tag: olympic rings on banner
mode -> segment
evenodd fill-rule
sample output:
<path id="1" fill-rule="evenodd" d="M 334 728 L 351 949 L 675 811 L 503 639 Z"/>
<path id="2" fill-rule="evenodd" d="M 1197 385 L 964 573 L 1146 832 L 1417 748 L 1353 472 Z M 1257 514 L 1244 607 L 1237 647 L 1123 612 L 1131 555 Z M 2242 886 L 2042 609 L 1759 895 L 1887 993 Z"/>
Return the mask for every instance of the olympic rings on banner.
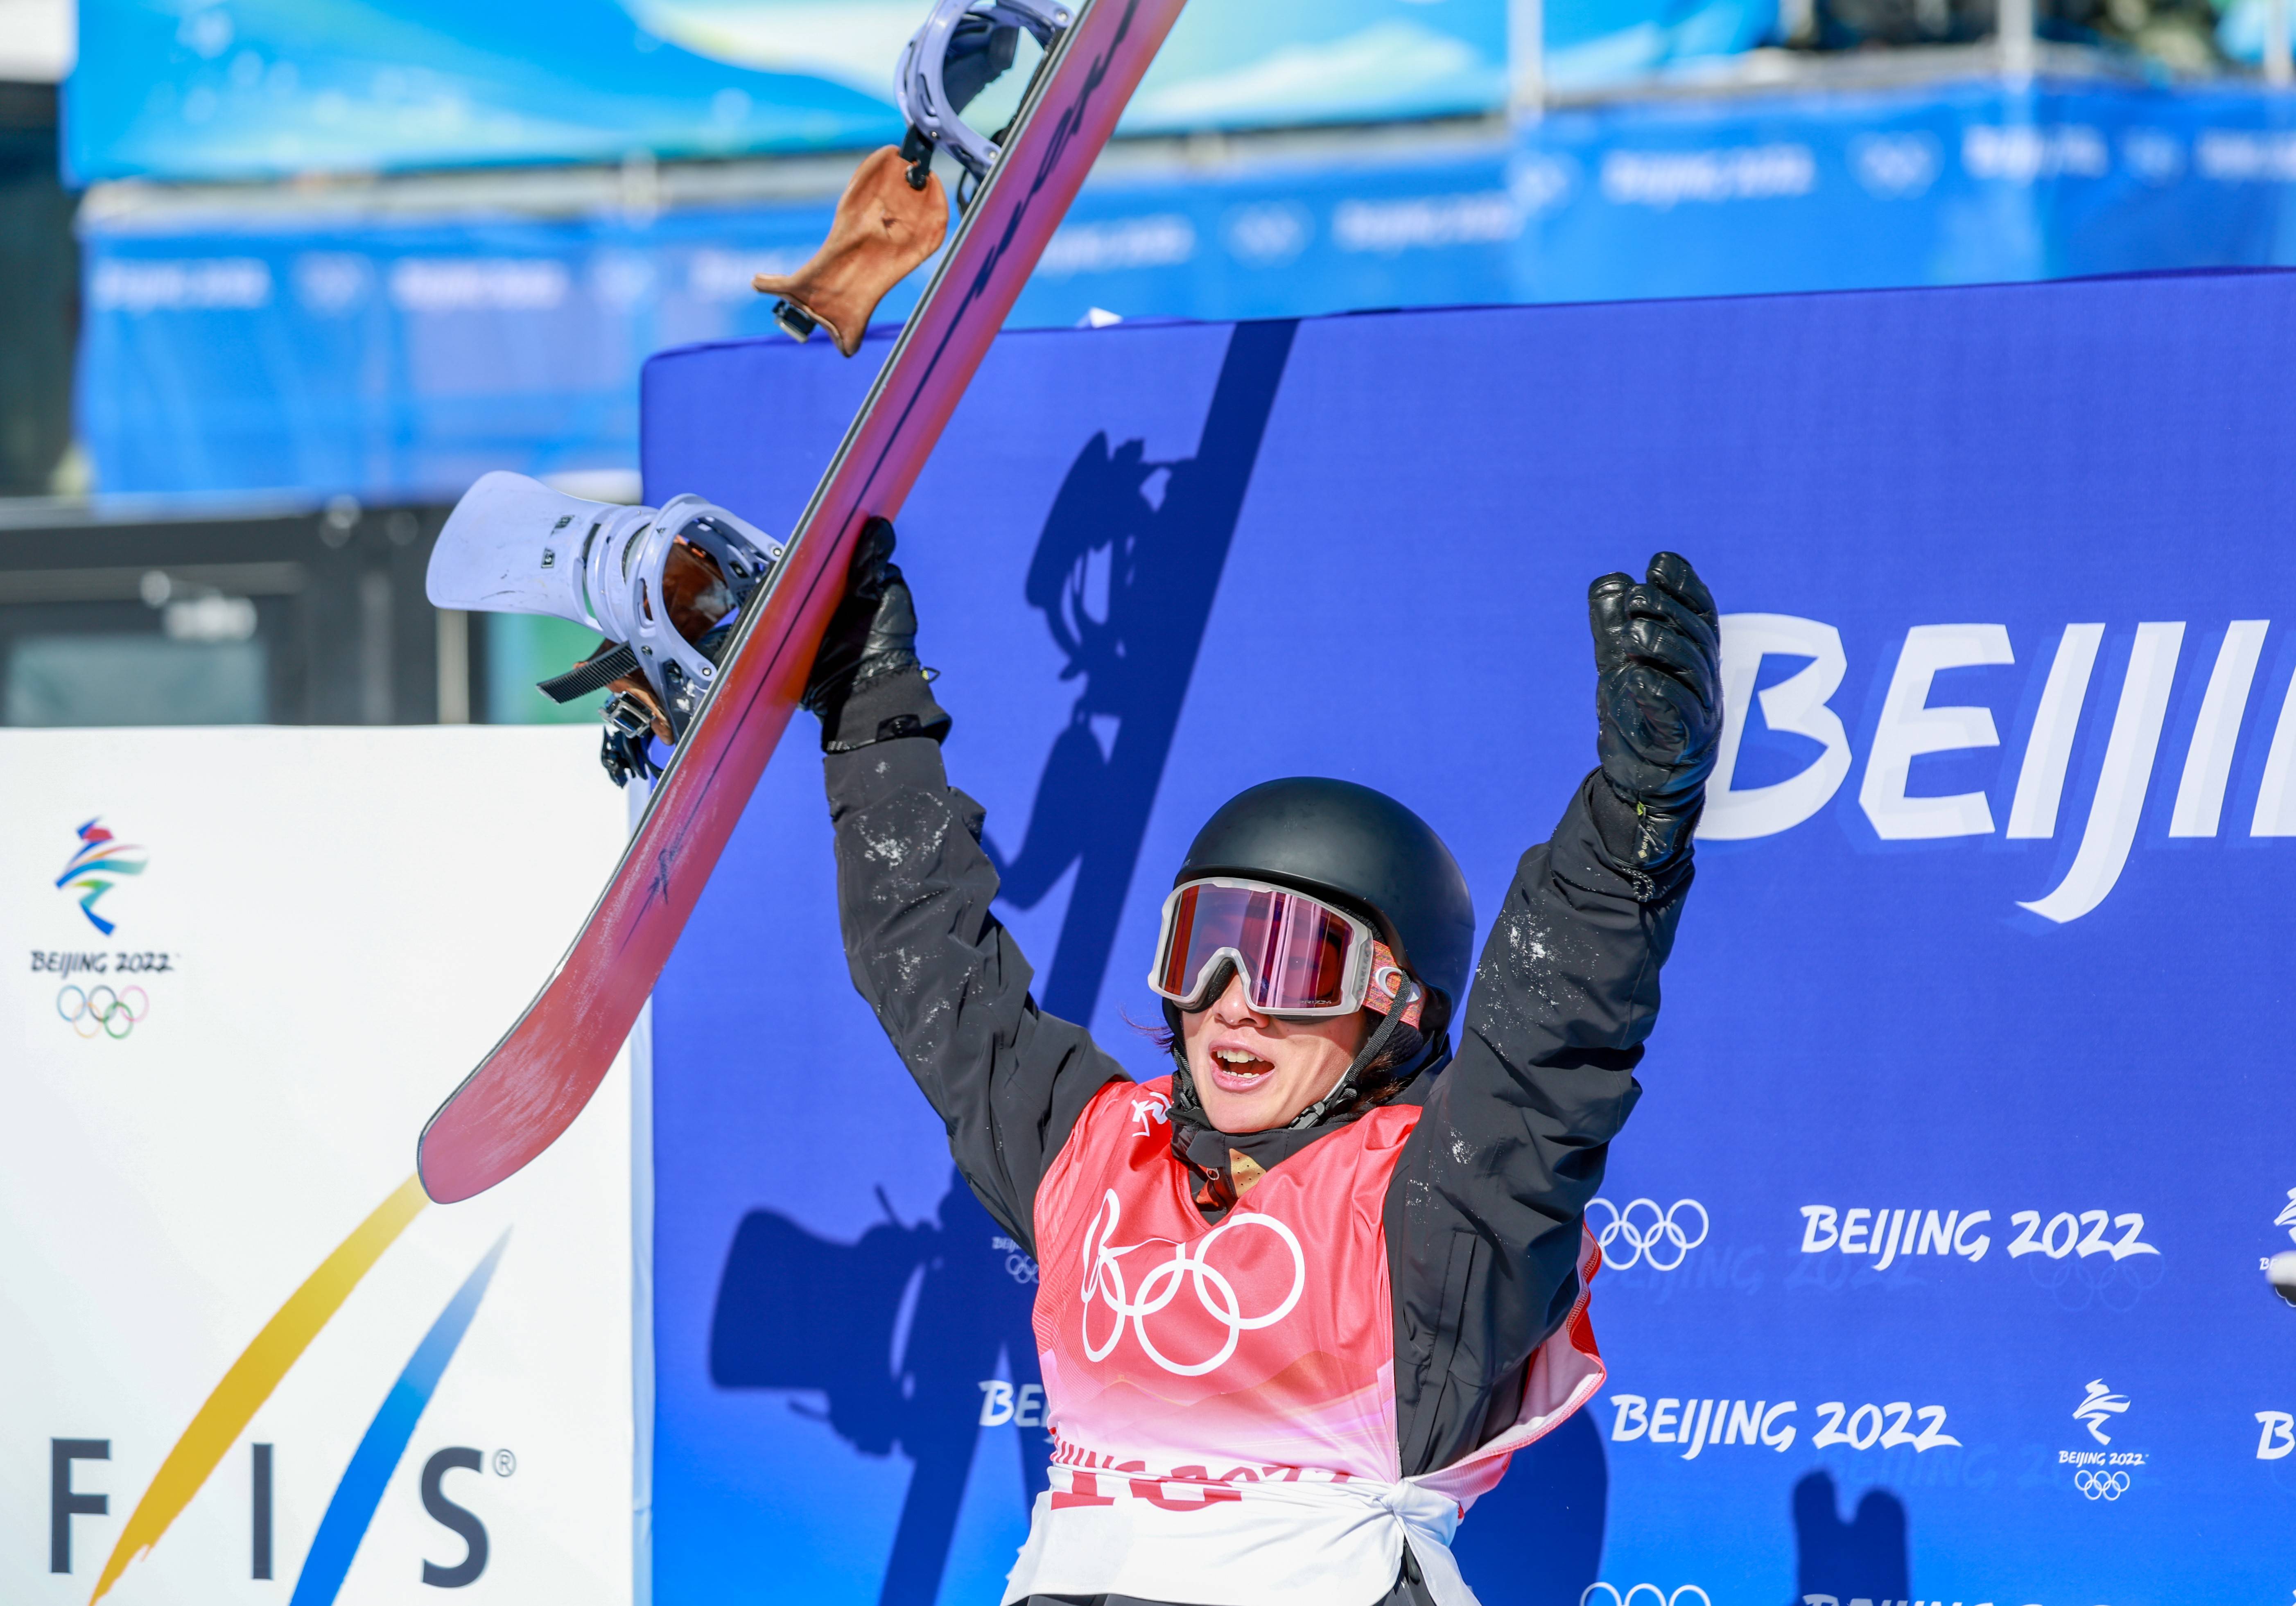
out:
<path id="1" fill-rule="evenodd" d="M 1234 1214 L 1202 1238 L 1193 1255 L 1185 1243 L 1173 1243 L 1171 1258 L 1153 1266 L 1140 1282 L 1136 1299 L 1128 1294 L 1119 1258 L 1148 1246 L 1144 1243 L 1118 1247 L 1111 1242 L 1120 1216 L 1120 1205 L 1114 1190 L 1107 1190 L 1102 1208 L 1086 1231 L 1084 1250 L 1086 1266 L 1081 1326 L 1086 1356 L 1096 1363 L 1113 1352 L 1128 1320 L 1142 1349 L 1158 1366 L 1177 1376 L 1198 1376 L 1216 1370 L 1234 1354 L 1244 1332 L 1270 1326 L 1290 1314 L 1306 1291 L 1305 1253 L 1291 1227 L 1259 1211 Z M 1223 1234 L 1242 1227 L 1258 1227 L 1275 1233 L 1288 1248 L 1293 1266 L 1290 1292 L 1273 1310 L 1246 1317 L 1233 1282 L 1208 1263 L 1210 1252 Z M 1163 1310 L 1177 1295 L 1184 1277 L 1190 1282 L 1200 1307 L 1227 1331 L 1225 1342 L 1209 1360 L 1191 1364 L 1176 1362 L 1160 1354 L 1149 1336 L 1145 1319 Z M 1116 1320 L 1104 1342 L 1095 1343 L 1089 1330 L 1095 1298 L 1115 1314 Z"/>
<path id="2" fill-rule="evenodd" d="M 1695 1200 L 1685 1199 L 1662 1210 L 1653 1200 L 1638 1197 L 1622 1209 L 1599 1196 L 1587 1203 L 1589 1221 L 1597 1207 L 1610 1213 L 1610 1221 L 1596 1230 L 1597 1241 L 1607 1268 L 1624 1270 L 1640 1262 L 1655 1271 L 1669 1272 L 1680 1266 L 1690 1250 L 1699 1246 L 1708 1235 L 1710 1224 L 1706 1209 Z M 1694 1237 L 1688 1234 L 1678 1218 L 1684 1210 L 1694 1211 L 1699 1224 Z M 1621 1241 L 1627 1247 L 1623 1254 L 1614 1252 L 1613 1244 Z M 1648 1212 L 1647 1225 L 1637 1219 L 1637 1211 Z M 1670 1250 L 1671 1259 L 1660 1260 L 1660 1255 Z"/>
<path id="3" fill-rule="evenodd" d="M 2076 1473 L 2073 1480 L 2075 1487 L 2091 1501 L 2102 1500 L 2115 1501 L 2130 1487 L 2131 1481 L 2128 1473 L 2122 1471 L 2102 1473 L 2085 1468 Z"/>
<path id="4" fill-rule="evenodd" d="M 149 997 L 143 987 L 132 985 L 120 991 L 101 983 L 88 989 L 70 983 L 60 989 L 55 1004 L 58 1014 L 85 1040 L 104 1036 L 115 1040 L 126 1038 L 149 1011 Z"/>
<path id="5" fill-rule="evenodd" d="M 1644 1583 L 1630 1586 L 1622 1595 L 1614 1586 L 1598 1579 L 1582 1591 L 1579 1606 L 1590 1606 L 1597 1589 L 1608 1595 L 1610 1606 L 1681 1606 L 1685 1596 L 1694 1596 L 1700 1606 L 1712 1606 L 1711 1600 L 1702 1587 L 1689 1583 L 1677 1586 L 1670 1595 L 1655 1585 Z"/>

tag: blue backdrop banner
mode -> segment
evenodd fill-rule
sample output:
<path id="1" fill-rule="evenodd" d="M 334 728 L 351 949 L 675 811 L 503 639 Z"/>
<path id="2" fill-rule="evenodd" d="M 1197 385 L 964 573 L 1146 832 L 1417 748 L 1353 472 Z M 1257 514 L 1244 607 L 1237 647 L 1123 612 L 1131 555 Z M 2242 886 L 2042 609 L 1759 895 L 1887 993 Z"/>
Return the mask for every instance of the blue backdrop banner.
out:
<path id="1" fill-rule="evenodd" d="M 2021 280 L 2176 267 L 2296 263 L 2289 198 L 2296 177 L 2296 126 L 2286 97 L 2087 87 L 2015 94 L 1974 84 L 1869 97 L 1634 105 L 1552 116 L 1513 140 L 1349 168 L 1272 161 L 1087 185 L 1019 301 L 1016 325 L 1070 325 L 1096 307 L 1136 318 L 1294 315 L 1371 307 L 1582 300 Z M 290 228 L 271 218 L 151 227 L 126 212 L 89 224 L 79 418 L 102 488 L 122 492 L 296 488 L 379 499 L 455 496 L 481 471 L 628 467 L 636 456 L 638 362 L 667 345 L 770 332 L 767 305 L 749 288 L 750 274 L 801 264 L 827 228 L 829 207 L 820 204 L 527 219 L 505 214 L 414 221 L 334 216 Z M 914 281 L 883 308 L 898 318 L 914 298 Z"/>
<path id="2" fill-rule="evenodd" d="M 1592 1301 L 1610 1382 L 1466 1519 L 1463 1565 L 1488 1606 L 1846 1606 L 1880 1600 L 2128 1606 L 2278 1599 L 2290 1585 L 2276 1540 L 2296 1499 L 2296 1321 L 2259 1270 L 2296 1232 L 2295 1095 L 2279 1036 L 2296 862 L 2296 551 L 2280 533 L 2296 482 L 2280 433 L 2296 409 L 2296 275 L 2259 274 L 1010 334 L 1000 339 L 900 520 L 957 783 L 978 798 L 1039 998 L 1149 1076 L 1147 965 L 1161 895 L 1193 829 L 1236 789 L 1291 773 L 1346 775 L 1404 798 L 1459 854 L 1483 918 L 1594 760 L 1585 585 L 1669 546 L 1693 557 L 1725 610 L 1730 723 L 1660 1020 L 1592 1221 L 1609 1258 Z M 756 796 L 656 995 L 656 1600 L 993 1602 L 1046 1450 L 1028 1319 L 1035 1270 L 953 1179 L 939 1129 L 845 975 L 812 722 L 800 717 Z M 695 490 L 785 532 L 869 375 L 821 349 L 751 341 L 665 354 L 645 373 L 645 473 L 653 497 Z M 1339 720 L 1267 721 L 1236 701 L 1240 669 L 1260 707 L 1355 710 Z M 1328 651 L 1265 652 L 1277 633 Z"/>

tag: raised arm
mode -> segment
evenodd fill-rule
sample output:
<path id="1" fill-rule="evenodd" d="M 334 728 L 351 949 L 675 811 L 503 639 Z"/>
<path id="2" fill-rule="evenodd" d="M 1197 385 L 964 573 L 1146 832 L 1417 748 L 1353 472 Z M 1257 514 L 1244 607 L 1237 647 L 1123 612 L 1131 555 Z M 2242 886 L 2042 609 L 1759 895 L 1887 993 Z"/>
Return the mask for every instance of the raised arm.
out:
<path id="1" fill-rule="evenodd" d="M 1660 1008 L 1659 979 L 1692 878 L 1691 844 L 1720 730 L 1718 621 L 1708 592 L 1683 559 L 1661 553 L 1640 586 L 1621 573 L 1596 581 L 1589 598 L 1596 644 L 1601 766 L 1580 784 L 1550 840 L 1525 853 L 1480 956 L 1453 1062 L 1431 1084 L 1386 1210 L 1395 1302 L 1400 1446 L 1407 1476 L 1446 1465 L 1504 1430 L 1520 1407 L 1525 1363 L 1575 1302 L 1581 1217 L 1602 1183 L 1608 1146 L 1641 1094 L 1633 1075 Z"/>
<path id="2" fill-rule="evenodd" d="M 999 879 L 979 843 L 984 810 L 947 783 L 938 744 L 950 720 L 936 703 L 914 651 L 915 620 L 906 586 L 891 561 L 892 530 L 879 520 L 857 546 L 847 598 L 827 632 L 805 700 L 822 718 L 825 778 L 835 836 L 840 929 L 853 980 L 946 1127 L 955 1164 L 993 1217 L 1033 1254 L 1033 1200 L 1045 1172 L 1093 1093 L 1128 1074 L 1077 1025 L 1040 1013 L 1029 991 L 1034 972 L 991 909 Z"/>

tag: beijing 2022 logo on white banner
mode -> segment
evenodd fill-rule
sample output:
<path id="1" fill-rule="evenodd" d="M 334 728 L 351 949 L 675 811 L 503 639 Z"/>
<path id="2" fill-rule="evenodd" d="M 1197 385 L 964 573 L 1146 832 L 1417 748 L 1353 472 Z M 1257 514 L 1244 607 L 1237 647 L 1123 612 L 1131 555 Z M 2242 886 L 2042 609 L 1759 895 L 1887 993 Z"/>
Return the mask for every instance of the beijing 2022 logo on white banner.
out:
<path id="1" fill-rule="evenodd" d="M 91 947 L 83 940 L 64 946 L 32 949 L 29 967 L 35 974 L 56 978 L 53 1010 L 65 1027 L 82 1039 L 119 1041 L 127 1039 L 152 1012 L 151 987 L 158 977 L 176 971 L 180 955 L 171 952 L 127 948 L 111 942 Z M 124 880 L 141 876 L 150 865 L 150 855 L 143 847 L 122 840 L 98 815 L 78 824 L 75 845 L 54 885 L 70 899 L 86 923 L 100 938 L 117 939 L 120 906 L 105 900 Z"/>

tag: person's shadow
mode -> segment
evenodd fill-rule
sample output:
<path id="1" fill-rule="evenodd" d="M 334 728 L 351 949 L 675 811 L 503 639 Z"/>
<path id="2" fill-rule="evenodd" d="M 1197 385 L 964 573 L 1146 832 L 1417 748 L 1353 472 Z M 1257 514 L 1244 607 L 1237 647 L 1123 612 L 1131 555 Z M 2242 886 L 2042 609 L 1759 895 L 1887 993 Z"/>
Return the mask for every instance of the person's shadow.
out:
<path id="1" fill-rule="evenodd" d="M 783 1389 L 821 1399 L 791 1398 L 791 1409 L 822 1421 L 858 1452 L 881 1456 L 899 1450 L 914 1466 L 881 1593 L 881 1601 L 931 1606 L 938 1592 L 983 1416 L 982 1382 L 1004 1372 L 1016 1389 L 1041 1383 L 1030 1322 L 1036 1277 L 1034 1264 L 1013 1247 L 955 1172 L 934 1219 L 908 1225 L 888 1215 L 851 1244 L 823 1239 L 775 1210 L 754 1209 L 741 1221 L 727 1257 L 710 1329 L 709 1375 L 719 1388 Z M 1024 1508 L 1046 1484 L 1044 1435 L 1023 1429 L 1019 1442 Z"/>
<path id="2" fill-rule="evenodd" d="M 1023 591 L 1068 660 L 1062 676 L 1082 681 L 1070 718 L 1047 753 L 1020 849 L 1007 860 L 985 843 L 1004 880 L 1002 897 L 1024 909 L 1041 900 L 1073 864 L 1078 871 L 1038 1002 L 1049 1014 L 1090 1021 L 1163 767 L 1297 324 L 1288 321 L 1234 326 L 1193 458 L 1153 463 L 1136 439 L 1116 446 L 1095 433 L 1072 463 L 1035 547 Z M 931 1606 L 939 1593 L 980 1426 L 984 1382 L 1004 1364 L 1015 1389 L 1041 1384 L 1030 1324 L 1035 1269 L 1017 1250 L 991 1249 L 1002 1232 L 955 1176 L 933 1222 L 906 1225 L 891 1217 L 851 1244 L 823 1240 L 780 1211 L 754 1209 L 742 1220 L 728 1254 L 713 1317 L 709 1372 L 718 1388 L 801 1390 L 826 1405 L 794 1400 L 864 1454 L 904 1454 L 914 1465 L 880 1594 L 881 1606 Z M 1020 1437 L 1024 1504 L 1047 1486 L 1046 1436 L 1024 1428 Z"/>
<path id="3" fill-rule="evenodd" d="M 1797 1547 L 1797 1587 L 1792 1606 L 1838 1606 L 1856 1600 L 1903 1602 L 1910 1597 L 1907 1514 L 1902 1501 L 1880 1487 L 1870 1489 L 1859 1499 L 1854 1516 L 1846 1523 L 1840 1518 L 1836 1487 L 1831 1474 L 1819 1470 L 1801 1478 L 1793 1489 L 1792 1505 Z"/>
<path id="4" fill-rule="evenodd" d="M 1002 876 L 1001 897 L 1020 908 L 1032 908 L 1076 865 L 1076 878 L 1038 1002 L 1048 1014 L 1082 1023 L 1092 1020 L 1146 826 L 1297 325 L 1288 321 L 1235 325 L 1193 459 L 1150 461 L 1139 439 L 1114 445 L 1097 433 L 1073 462 L 1051 509 L 1029 568 L 1024 593 L 1067 659 L 1061 678 L 1081 681 L 1068 722 L 1050 748 L 1019 848 L 1007 857 L 991 839 L 982 842 Z"/>

